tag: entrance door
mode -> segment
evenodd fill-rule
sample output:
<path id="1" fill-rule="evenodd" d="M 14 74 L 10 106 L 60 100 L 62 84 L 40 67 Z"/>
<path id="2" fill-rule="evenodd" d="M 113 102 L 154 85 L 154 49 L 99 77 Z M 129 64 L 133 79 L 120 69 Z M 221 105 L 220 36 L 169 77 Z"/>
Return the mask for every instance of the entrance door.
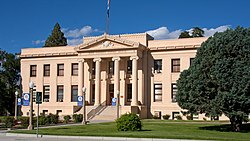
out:
<path id="1" fill-rule="evenodd" d="M 109 84 L 109 89 L 107 97 L 107 105 L 111 105 L 112 103 L 112 99 L 114 96 L 114 84 Z"/>

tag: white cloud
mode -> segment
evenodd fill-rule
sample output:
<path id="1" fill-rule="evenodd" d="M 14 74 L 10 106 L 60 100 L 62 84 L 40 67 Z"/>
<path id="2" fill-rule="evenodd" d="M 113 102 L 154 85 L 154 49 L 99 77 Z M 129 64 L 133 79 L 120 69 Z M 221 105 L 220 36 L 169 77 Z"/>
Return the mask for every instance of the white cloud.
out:
<path id="1" fill-rule="evenodd" d="M 88 36 L 95 32 L 99 32 L 99 31 L 98 29 L 94 29 L 90 26 L 85 26 L 80 29 L 74 29 L 70 30 L 66 28 L 65 28 L 61 30 L 65 33 L 65 37 L 70 38 L 80 38 L 78 37 Z"/>
<path id="2" fill-rule="evenodd" d="M 31 42 L 33 43 L 31 44 L 38 45 L 46 43 L 45 42 L 45 40 L 36 40 Z"/>
<path id="3" fill-rule="evenodd" d="M 158 28 L 154 30 L 146 31 L 146 33 L 147 33 L 156 39 L 177 39 L 183 30 L 179 29 L 180 30 L 170 31 L 169 31 L 167 27 L 162 27 Z M 202 28 L 203 31 L 204 29 L 204 36 L 207 37 L 213 36 L 216 32 L 222 32 L 230 28 L 230 25 L 222 25 L 224 26 L 220 26 L 216 28 L 212 28 L 208 29 L 206 28 Z M 188 29 L 190 30 L 185 30 L 188 31 L 191 35 L 192 30 L 193 29 Z"/>
<path id="4" fill-rule="evenodd" d="M 152 36 L 156 39 L 173 39 L 178 38 L 178 37 L 182 31 L 180 30 L 176 30 L 172 32 L 169 31 L 167 27 L 160 27 L 160 28 L 153 30 L 147 31 L 145 32 Z"/>
<path id="5" fill-rule="evenodd" d="M 82 43 L 83 43 L 83 39 L 81 38 L 78 38 L 74 39 L 67 39 L 67 41 L 68 45 L 73 46 L 78 45 Z"/>
<path id="6" fill-rule="evenodd" d="M 214 29 L 215 28 L 206 29 L 208 28 L 203 28 L 204 32 L 204 36 L 208 37 L 212 36 L 217 32 L 223 32 L 230 28 L 230 25 L 223 25 L 225 26 L 220 26 Z"/>

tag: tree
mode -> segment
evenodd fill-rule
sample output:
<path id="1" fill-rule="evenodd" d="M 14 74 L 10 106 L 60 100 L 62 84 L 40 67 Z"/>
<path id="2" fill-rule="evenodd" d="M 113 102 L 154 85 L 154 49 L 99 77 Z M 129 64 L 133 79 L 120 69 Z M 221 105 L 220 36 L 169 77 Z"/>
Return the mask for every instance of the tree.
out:
<path id="1" fill-rule="evenodd" d="M 66 46 L 67 44 L 67 40 L 64 36 L 64 34 L 61 30 L 61 28 L 59 24 L 60 23 L 56 23 L 53 30 L 52 31 L 51 35 L 49 36 L 45 42 L 45 43 L 44 47 L 49 47 L 62 46 Z"/>
<path id="2" fill-rule="evenodd" d="M 245 117 L 249 115 L 250 111 L 250 28 L 246 29 L 238 27 L 234 30 L 230 29 L 221 33 L 217 33 L 212 37 L 211 37 L 201 45 L 193 62 L 189 69 L 182 72 L 178 81 L 177 84 L 178 91 L 176 96 L 178 104 L 181 108 L 186 109 L 191 113 L 204 113 L 208 116 L 215 117 L 224 114 L 229 118 L 234 131 L 240 131 L 240 128 Z"/>
<path id="3" fill-rule="evenodd" d="M 179 35 L 179 39 L 182 38 L 192 38 L 192 35 L 191 37 L 188 31 L 184 31 Z"/>
<path id="4" fill-rule="evenodd" d="M 200 28 L 198 27 L 194 27 L 192 30 L 192 37 L 204 37 L 203 34 L 204 36 L 204 31 Z"/>
<path id="5" fill-rule="evenodd" d="M 2 66 L 0 70 L 0 108 L 0 115 L 2 115 L 6 111 L 11 114 L 14 114 L 15 100 L 15 91 L 19 88 L 20 84 L 20 59 L 15 56 L 14 54 L 8 53 L 4 51 L 0 51 L 1 56 L 0 59 L 2 63 Z"/>

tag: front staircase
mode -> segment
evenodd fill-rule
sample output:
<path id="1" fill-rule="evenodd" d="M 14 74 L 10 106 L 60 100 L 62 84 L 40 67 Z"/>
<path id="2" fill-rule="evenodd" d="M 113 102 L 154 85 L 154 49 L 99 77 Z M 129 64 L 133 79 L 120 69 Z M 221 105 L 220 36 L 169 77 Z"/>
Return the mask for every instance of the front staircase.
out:
<path id="1" fill-rule="evenodd" d="M 117 116 L 117 110 L 116 106 L 105 106 L 105 108 L 94 116 L 90 121 L 100 120 L 105 121 L 112 121 L 116 120 Z"/>

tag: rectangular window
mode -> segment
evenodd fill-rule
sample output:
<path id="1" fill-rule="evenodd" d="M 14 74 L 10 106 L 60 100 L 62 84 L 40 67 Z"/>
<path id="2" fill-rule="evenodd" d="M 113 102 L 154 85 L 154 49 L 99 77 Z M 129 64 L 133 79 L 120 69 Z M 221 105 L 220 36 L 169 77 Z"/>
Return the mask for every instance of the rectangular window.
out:
<path id="1" fill-rule="evenodd" d="M 77 76 L 78 74 L 78 63 L 72 63 L 72 76 Z"/>
<path id="2" fill-rule="evenodd" d="M 64 92 L 64 86 L 60 85 L 58 86 L 57 87 L 57 102 L 63 102 Z"/>
<path id="3" fill-rule="evenodd" d="M 191 66 L 195 58 L 190 58 L 190 66 Z"/>
<path id="4" fill-rule="evenodd" d="M 177 88 L 176 84 L 172 84 L 171 89 L 171 96 L 172 102 L 176 102 L 176 100 Z"/>
<path id="5" fill-rule="evenodd" d="M 154 102 L 158 102 L 162 101 L 162 84 L 154 84 Z"/>
<path id="6" fill-rule="evenodd" d="M 177 120 L 177 116 L 180 116 L 180 112 L 172 112 L 172 120 Z"/>
<path id="7" fill-rule="evenodd" d="M 132 74 L 132 60 L 128 60 L 127 63 L 127 74 Z"/>
<path id="8" fill-rule="evenodd" d="M 44 85 L 43 88 L 43 102 L 49 102 L 50 96 L 50 86 L 48 85 Z"/>
<path id="9" fill-rule="evenodd" d="M 31 65 L 30 68 L 30 77 L 36 77 L 37 65 Z"/>
<path id="10" fill-rule="evenodd" d="M 64 76 L 64 64 L 57 64 L 57 75 L 60 76 Z"/>
<path id="11" fill-rule="evenodd" d="M 77 102 L 78 94 L 78 85 L 72 85 L 71 88 L 71 102 Z"/>
<path id="12" fill-rule="evenodd" d="M 42 114 L 44 115 L 42 116 L 46 116 L 49 115 L 48 110 L 43 110 Z"/>
<path id="13" fill-rule="evenodd" d="M 44 76 L 50 76 L 50 65 L 49 64 L 45 64 L 44 67 Z"/>
<path id="14" fill-rule="evenodd" d="M 92 87 L 92 102 L 95 102 L 95 84 L 93 84 Z"/>
<path id="15" fill-rule="evenodd" d="M 161 59 L 159 60 L 154 60 L 154 72 L 157 73 L 161 73 L 162 71 L 162 60 Z"/>
<path id="16" fill-rule="evenodd" d="M 180 59 L 172 59 L 172 72 L 180 72 Z"/>
<path id="17" fill-rule="evenodd" d="M 114 75 L 114 63 L 115 62 L 111 61 L 109 63 L 109 73 L 110 75 Z"/>
<path id="18" fill-rule="evenodd" d="M 127 102 L 131 102 L 132 100 L 132 84 L 127 84 Z"/>

